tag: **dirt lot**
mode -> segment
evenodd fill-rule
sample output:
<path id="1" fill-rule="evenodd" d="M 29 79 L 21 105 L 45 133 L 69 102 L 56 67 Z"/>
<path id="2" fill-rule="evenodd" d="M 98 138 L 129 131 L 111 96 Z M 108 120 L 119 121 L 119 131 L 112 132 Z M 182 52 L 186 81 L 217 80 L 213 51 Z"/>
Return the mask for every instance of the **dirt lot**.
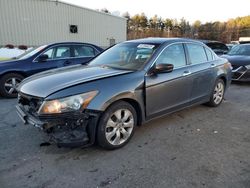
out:
<path id="1" fill-rule="evenodd" d="M 0 99 L 0 188 L 10 187 L 14 188 L 29 187 L 85 187 L 156 187 L 179 188 L 205 187 L 218 188 L 250 188 L 250 84 L 233 84 L 227 92 L 224 103 L 219 108 L 210 108 L 202 105 L 187 109 L 152 121 L 141 127 L 137 128 L 135 135 L 128 145 L 121 149 L 114 151 L 105 151 L 96 146 L 84 149 L 72 149 L 58 148 L 54 145 L 39 147 L 47 138 L 35 128 L 22 125 L 16 114 L 14 107 L 16 100 Z"/>

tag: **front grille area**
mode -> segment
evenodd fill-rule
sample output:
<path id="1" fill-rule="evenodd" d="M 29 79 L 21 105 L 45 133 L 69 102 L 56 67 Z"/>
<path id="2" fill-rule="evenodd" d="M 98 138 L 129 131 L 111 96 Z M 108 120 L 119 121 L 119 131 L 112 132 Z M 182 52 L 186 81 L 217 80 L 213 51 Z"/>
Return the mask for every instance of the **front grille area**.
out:
<path id="1" fill-rule="evenodd" d="M 242 75 L 242 73 L 236 72 L 235 72 L 232 77 L 232 79 L 236 79 L 235 80 L 239 79 Z"/>
<path id="2" fill-rule="evenodd" d="M 233 69 L 234 70 L 240 67 L 241 66 L 236 65 L 232 65 Z"/>
<path id="3" fill-rule="evenodd" d="M 246 67 L 244 66 L 238 66 L 236 69 L 236 66 L 233 70 L 233 74 L 232 79 L 235 80 L 239 80 L 245 77 L 245 76 L 248 71 Z"/>
<path id="4" fill-rule="evenodd" d="M 32 114 L 36 113 L 39 109 L 42 103 L 42 100 L 41 99 L 29 96 L 21 95 L 19 93 L 18 98 L 18 103 L 24 107 L 26 111 L 27 109 L 27 111 Z"/>

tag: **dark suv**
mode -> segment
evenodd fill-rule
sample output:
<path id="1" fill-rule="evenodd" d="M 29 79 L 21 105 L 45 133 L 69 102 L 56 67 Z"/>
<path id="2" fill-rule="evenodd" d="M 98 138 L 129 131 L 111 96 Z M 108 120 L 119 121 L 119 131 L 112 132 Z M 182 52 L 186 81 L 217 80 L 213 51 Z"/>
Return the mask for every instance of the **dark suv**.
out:
<path id="1" fill-rule="evenodd" d="M 231 65 L 226 59 L 220 58 L 209 48 L 201 42 L 186 39 L 156 38 L 151 38 L 124 42 L 116 45 L 105 51 L 94 59 L 86 66 L 79 65 L 41 73 L 30 77 L 23 81 L 19 87 L 19 95 L 17 109 L 18 114 L 24 123 L 33 125 L 47 132 L 58 145 L 90 145 L 97 141 L 100 146 L 109 149 L 114 149 L 124 146 L 130 139 L 134 133 L 135 127 L 155 117 L 172 112 L 194 105 L 205 103 L 214 107 L 221 104 L 226 89 L 231 81 Z"/>
<path id="2" fill-rule="evenodd" d="M 0 62 L 0 95 L 7 97 L 16 97 L 17 93 L 16 89 L 20 83 L 24 78 L 36 73 L 47 70 L 60 67 L 78 64 L 85 64 L 91 59 L 98 54 L 104 50 L 96 45 L 86 43 L 68 42 L 63 43 L 55 43 L 47 45 L 40 46 L 12 60 Z"/>

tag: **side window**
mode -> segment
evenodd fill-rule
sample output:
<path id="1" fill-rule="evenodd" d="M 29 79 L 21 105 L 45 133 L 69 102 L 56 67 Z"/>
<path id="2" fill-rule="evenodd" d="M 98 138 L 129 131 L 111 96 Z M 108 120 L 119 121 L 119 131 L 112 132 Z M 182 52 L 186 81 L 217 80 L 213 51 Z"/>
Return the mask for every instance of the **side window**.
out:
<path id="1" fill-rule="evenodd" d="M 207 57 L 204 49 L 203 46 L 195 44 L 186 44 L 189 55 L 189 57 L 192 65 L 193 64 L 197 64 L 205 62 L 207 62 Z"/>
<path id="2" fill-rule="evenodd" d="M 50 49 L 44 53 L 42 54 L 48 55 L 48 59 L 52 59 L 53 57 L 53 55 L 55 48 L 52 48 Z"/>
<path id="3" fill-rule="evenodd" d="M 228 50 L 228 47 L 224 44 L 220 44 L 219 47 L 220 45 L 220 49 L 224 50 Z"/>
<path id="4" fill-rule="evenodd" d="M 156 64 L 173 64 L 175 69 L 176 68 L 181 67 L 186 65 L 186 61 L 185 54 L 183 46 L 183 44 L 173 44 L 165 49 L 161 54 L 156 61 Z"/>
<path id="5" fill-rule="evenodd" d="M 77 57 L 94 57 L 96 52 L 95 53 L 95 49 L 89 46 L 80 45 L 76 45 L 75 47 L 74 45 L 74 56 Z"/>
<path id="6" fill-rule="evenodd" d="M 206 52 L 208 61 L 212 61 L 214 59 L 213 56 L 212 52 L 208 49 L 209 48 L 204 47 Z"/>
<path id="7" fill-rule="evenodd" d="M 55 57 L 55 59 L 60 58 L 66 58 L 70 57 L 70 47 L 64 46 L 60 46 L 62 47 L 57 47 L 55 55 L 54 59 Z"/>
<path id="8" fill-rule="evenodd" d="M 215 43 L 207 43 L 206 45 L 212 49 L 213 50 L 218 48 Z"/>

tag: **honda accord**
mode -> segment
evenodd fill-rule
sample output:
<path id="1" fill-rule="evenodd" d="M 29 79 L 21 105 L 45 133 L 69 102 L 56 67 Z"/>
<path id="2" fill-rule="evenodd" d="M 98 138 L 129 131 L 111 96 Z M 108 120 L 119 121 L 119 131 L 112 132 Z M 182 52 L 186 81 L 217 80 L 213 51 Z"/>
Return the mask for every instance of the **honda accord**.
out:
<path id="1" fill-rule="evenodd" d="M 123 42 L 110 48 L 95 58 L 87 65 L 79 65 L 52 70 L 34 75 L 24 80 L 18 88 L 19 93 L 17 109 L 18 114 L 25 124 L 30 124 L 43 130 L 48 134 L 51 140 L 62 146 L 88 146 L 96 142 L 101 146 L 107 149 L 114 149 L 122 147 L 129 142 L 135 130 L 135 126 L 140 125 L 153 118 L 166 114 L 194 105 L 206 103 L 210 106 L 215 107 L 221 104 L 226 89 L 231 81 L 231 65 L 226 59 L 220 58 L 209 48 L 201 42 L 187 39 L 169 38 L 148 38 Z"/>

